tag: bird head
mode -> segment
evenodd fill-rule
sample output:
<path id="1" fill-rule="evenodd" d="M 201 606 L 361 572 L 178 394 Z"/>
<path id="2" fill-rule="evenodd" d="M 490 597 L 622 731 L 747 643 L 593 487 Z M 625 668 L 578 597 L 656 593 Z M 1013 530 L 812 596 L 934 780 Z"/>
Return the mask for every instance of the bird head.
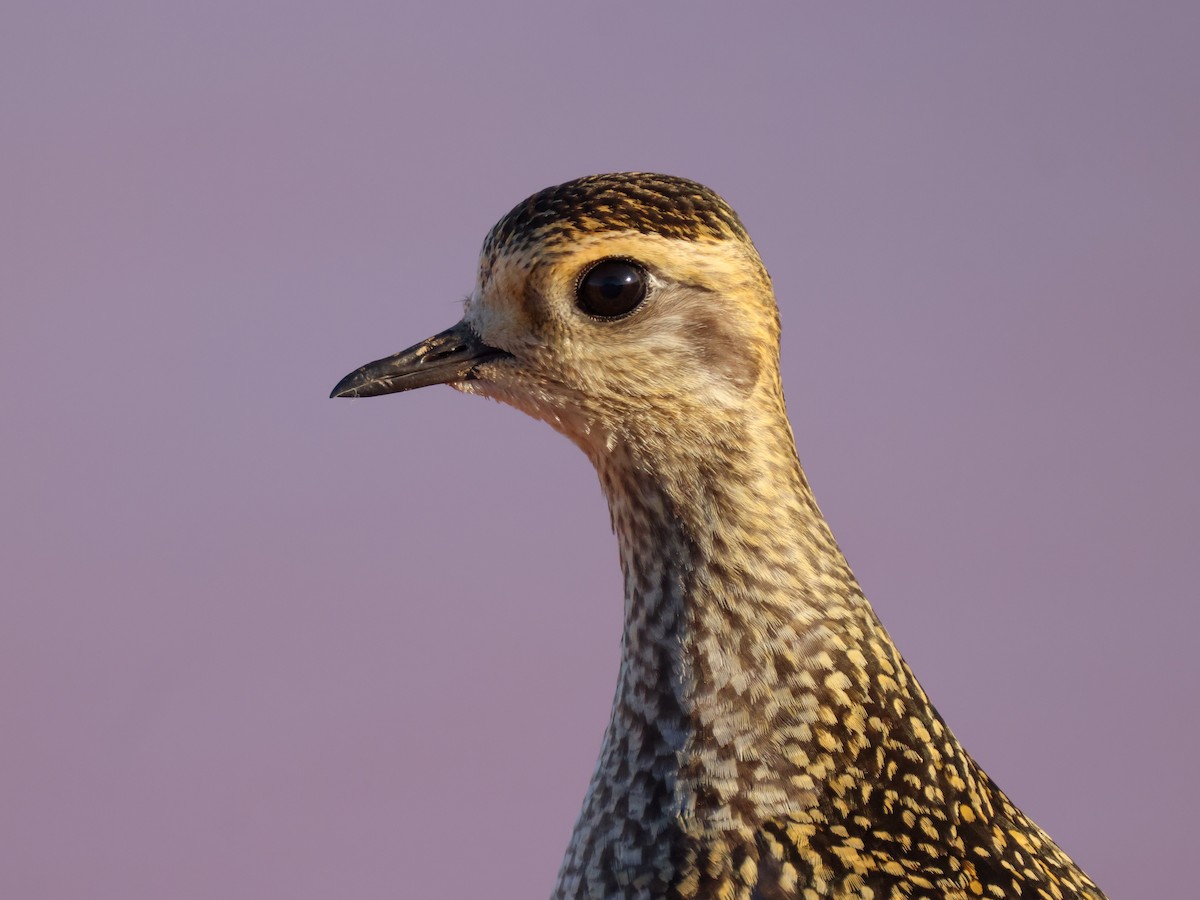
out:
<path id="1" fill-rule="evenodd" d="M 553 425 L 595 457 L 619 442 L 636 444 L 708 427 L 746 408 L 756 398 L 778 396 L 778 314 L 768 276 L 739 218 L 721 198 L 700 184 L 672 176 L 629 173 L 591 176 L 540 191 L 519 204 L 493 227 L 483 243 L 477 280 L 459 324 L 402 352 L 364 366 L 342 379 L 331 396 L 373 396 L 438 383 L 505 402 Z"/>

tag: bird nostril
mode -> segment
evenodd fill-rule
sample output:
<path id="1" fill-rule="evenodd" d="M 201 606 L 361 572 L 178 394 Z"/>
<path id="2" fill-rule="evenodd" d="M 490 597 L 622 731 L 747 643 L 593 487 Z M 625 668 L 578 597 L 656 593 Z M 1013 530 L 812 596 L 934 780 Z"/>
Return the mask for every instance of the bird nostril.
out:
<path id="1" fill-rule="evenodd" d="M 440 361 L 455 354 L 464 348 L 465 342 L 447 337 L 441 337 L 431 341 L 426 351 L 422 356 L 423 363 Z"/>

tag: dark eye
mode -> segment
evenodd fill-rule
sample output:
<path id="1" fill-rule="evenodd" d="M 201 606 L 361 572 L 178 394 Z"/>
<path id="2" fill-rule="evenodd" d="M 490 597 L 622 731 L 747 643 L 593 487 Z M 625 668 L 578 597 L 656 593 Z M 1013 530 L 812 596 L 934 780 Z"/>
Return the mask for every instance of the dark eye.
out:
<path id="1" fill-rule="evenodd" d="M 625 315 L 635 309 L 645 298 L 647 287 L 646 273 L 640 266 L 624 260 L 611 259 L 599 262 L 584 273 L 577 286 L 577 302 L 581 309 L 591 315 L 604 318 L 613 318 Z"/>

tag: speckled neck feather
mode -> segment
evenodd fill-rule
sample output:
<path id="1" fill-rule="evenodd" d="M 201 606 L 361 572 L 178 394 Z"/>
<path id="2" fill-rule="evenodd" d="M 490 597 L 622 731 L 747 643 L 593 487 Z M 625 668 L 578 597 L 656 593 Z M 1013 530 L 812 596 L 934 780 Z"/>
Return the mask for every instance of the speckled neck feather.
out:
<path id="1" fill-rule="evenodd" d="M 796 897 L 1102 897 L 1101 893 L 1058 847 L 1011 803 L 964 751 L 928 700 L 866 601 L 813 497 L 798 460 L 776 379 L 757 394 L 738 422 L 709 435 L 705 444 L 668 439 L 635 455 L 623 450 L 595 460 L 618 538 L 627 594 L 621 668 L 611 720 L 581 816 L 561 871 L 555 897 L 791 898 Z"/>

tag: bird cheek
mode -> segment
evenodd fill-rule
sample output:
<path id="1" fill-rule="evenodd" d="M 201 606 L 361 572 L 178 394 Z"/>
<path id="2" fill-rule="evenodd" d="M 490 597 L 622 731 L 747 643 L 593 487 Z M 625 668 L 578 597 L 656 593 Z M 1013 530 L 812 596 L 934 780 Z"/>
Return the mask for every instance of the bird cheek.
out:
<path id="1" fill-rule="evenodd" d="M 736 325 L 729 320 L 708 310 L 693 319 L 691 335 L 703 365 L 725 381 L 729 387 L 743 394 L 749 393 L 761 376 L 762 361 L 756 349 Z"/>

